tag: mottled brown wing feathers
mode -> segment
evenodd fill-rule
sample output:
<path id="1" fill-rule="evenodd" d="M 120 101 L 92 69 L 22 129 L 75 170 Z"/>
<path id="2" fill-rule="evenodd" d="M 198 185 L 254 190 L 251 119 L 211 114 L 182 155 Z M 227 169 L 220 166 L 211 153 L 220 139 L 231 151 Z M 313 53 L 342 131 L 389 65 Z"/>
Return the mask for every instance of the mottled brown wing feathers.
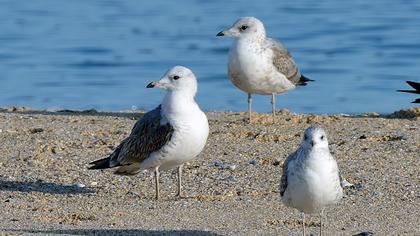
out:
<path id="1" fill-rule="evenodd" d="M 174 131 L 173 127 L 168 123 L 161 125 L 162 116 L 161 115 L 161 106 L 158 106 L 157 108 L 145 114 L 137 121 L 132 130 L 130 136 L 124 139 L 121 143 L 109 157 L 90 163 L 94 165 L 89 169 L 99 169 L 108 168 L 135 163 L 139 163 L 146 159 L 152 152 L 158 150 L 170 140 Z"/>
<path id="2" fill-rule="evenodd" d="M 130 136 L 133 135 L 137 135 L 142 133 L 150 129 L 155 129 L 160 125 L 161 115 L 161 105 L 160 105 L 153 110 L 146 113 L 136 122 L 131 131 Z"/>
<path id="3" fill-rule="evenodd" d="M 287 77 L 287 79 L 293 83 L 294 84 L 298 84 L 300 80 L 301 76 L 301 75 L 297 66 L 291 55 L 285 47 L 279 42 L 273 39 L 268 39 L 269 46 L 271 49 L 273 53 L 273 64 L 278 71 Z"/>
<path id="4" fill-rule="evenodd" d="M 139 134 L 131 135 L 123 141 L 123 145 L 119 154 L 118 158 L 118 162 L 122 165 L 130 164 L 137 162 L 141 162 L 149 156 L 153 152 L 159 149 L 167 143 L 170 139 L 173 132 L 173 128 L 169 123 L 165 125 L 161 125 L 149 129 L 143 128 Z"/>

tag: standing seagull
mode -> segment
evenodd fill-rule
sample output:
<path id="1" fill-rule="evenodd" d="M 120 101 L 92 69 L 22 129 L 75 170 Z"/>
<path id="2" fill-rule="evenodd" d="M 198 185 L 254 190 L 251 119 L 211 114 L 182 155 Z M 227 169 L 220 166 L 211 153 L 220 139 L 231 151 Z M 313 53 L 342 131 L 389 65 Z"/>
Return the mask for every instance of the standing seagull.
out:
<path id="1" fill-rule="evenodd" d="M 275 95 L 294 89 L 298 85 L 306 85 L 308 81 L 314 81 L 302 76 L 292 57 L 288 51 L 279 41 L 267 37 L 263 23 L 259 20 L 253 17 L 242 17 L 234 23 L 230 29 L 218 33 L 217 36 L 229 36 L 236 39 L 229 51 L 228 76 L 234 85 L 248 94 L 248 104 L 249 120 L 251 124 L 251 118 L 252 94 L 268 95 L 272 95 L 271 104 L 272 102 L 273 123 L 275 120 Z"/>
<path id="2" fill-rule="evenodd" d="M 167 90 L 166 94 L 161 105 L 145 114 L 134 126 L 129 137 L 123 140 L 113 153 L 109 157 L 92 162 L 92 166 L 88 169 L 102 169 L 115 167 L 119 167 L 115 173 L 122 175 L 133 175 L 138 173 L 142 170 L 151 169 L 155 170 L 156 199 L 159 199 L 159 170 L 166 170 L 178 167 L 178 194 L 181 198 L 181 176 L 183 163 L 190 161 L 199 155 L 206 143 L 209 130 L 207 116 L 201 111 L 194 98 L 197 91 L 197 81 L 195 76 L 191 70 L 185 67 L 180 66 L 176 66 L 166 72 L 167 73 L 159 81 L 149 83 L 146 88 L 161 88 Z"/>
<path id="3" fill-rule="evenodd" d="M 320 126 L 313 126 L 306 129 L 304 134 L 304 138 L 296 152 L 290 155 L 286 160 L 283 166 L 283 173 L 281 177 L 280 194 L 285 205 L 295 208 L 302 212 L 303 235 L 305 235 L 305 213 L 311 213 L 320 212 L 320 236 L 322 233 L 322 220 L 324 208 L 329 205 L 337 203 L 342 198 L 343 192 L 340 182 L 339 170 L 336 162 L 334 158 L 330 153 L 326 133 Z"/>

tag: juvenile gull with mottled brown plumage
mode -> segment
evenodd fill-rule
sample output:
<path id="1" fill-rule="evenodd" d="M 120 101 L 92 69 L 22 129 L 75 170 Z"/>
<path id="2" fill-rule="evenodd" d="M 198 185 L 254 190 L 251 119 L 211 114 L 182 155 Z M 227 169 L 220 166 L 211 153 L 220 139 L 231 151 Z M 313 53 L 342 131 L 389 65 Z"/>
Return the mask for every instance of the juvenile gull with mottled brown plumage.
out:
<path id="1" fill-rule="evenodd" d="M 305 86 L 308 81 L 312 81 L 302 75 L 288 50 L 278 41 L 267 37 L 263 23 L 259 20 L 253 17 L 242 17 L 234 23 L 230 29 L 218 33 L 217 36 L 229 36 L 236 39 L 231 47 L 229 52 L 228 73 L 228 77 L 236 87 L 248 93 L 248 105 L 249 119 L 251 123 L 251 114 L 252 94 L 268 95 L 272 96 L 271 104 L 272 102 L 273 122 L 275 119 L 275 95 L 291 90 L 300 85 Z"/>
<path id="2" fill-rule="evenodd" d="M 92 166 L 88 169 L 102 169 L 115 167 L 119 167 L 115 173 L 123 175 L 133 175 L 138 173 L 142 170 L 151 169 L 155 170 L 156 198 L 159 199 L 159 170 L 166 170 L 178 167 L 178 196 L 181 196 L 181 183 L 182 165 L 198 156 L 203 149 L 206 143 L 209 130 L 207 116 L 201 111 L 194 98 L 197 91 L 197 81 L 195 76 L 191 70 L 185 67 L 179 66 L 175 66 L 167 72 L 161 80 L 149 84 L 147 88 L 161 88 L 167 90 L 167 93 L 161 104 L 155 109 L 147 113 L 135 124 L 130 135 L 125 139 L 121 143 L 109 157 L 92 162 Z"/>

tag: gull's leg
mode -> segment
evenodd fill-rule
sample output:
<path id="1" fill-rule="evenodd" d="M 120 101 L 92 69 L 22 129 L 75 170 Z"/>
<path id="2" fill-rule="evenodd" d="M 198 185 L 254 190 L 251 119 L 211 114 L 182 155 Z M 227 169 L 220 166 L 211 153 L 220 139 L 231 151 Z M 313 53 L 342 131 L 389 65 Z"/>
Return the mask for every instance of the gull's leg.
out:
<path id="1" fill-rule="evenodd" d="M 249 123 L 252 123 L 251 115 L 252 101 L 252 97 L 251 93 L 248 93 L 248 101 L 247 99 L 248 103 L 248 107 L 249 119 Z"/>
<path id="2" fill-rule="evenodd" d="M 272 108 L 273 119 L 273 123 L 275 123 L 276 112 L 275 101 L 275 95 L 273 92 L 271 100 Z"/>
<path id="3" fill-rule="evenodd" d="M 159 169 L 158 171 L 159 167 L 156 167 L 155 170 L 155 181 L 156 193 L 155 197 L 157 201 L 159 198 Z"/>
<path id="4" fill-rule="evenodd" d="M 305 213 L 302 212 L 302 220 L 303 232 L 303 236 L 307 235 L 306 234 L 305 225 Z"/>
<path id="5" fill-rule="evenodd" d="M 323 221 L 322 223 L 324 210 L 323 208 L 320 213 L 320 234 L 319 232 L 320 236 L 322 236 L 322 225 Z"/>
<path id="6" fill-rule="evenodd" d="M 182 197 L 181 189 L 182 187 L 181 177 L 182 175 L 182 169 L 183 165 L 180 165 L 178 168 L 178 191 L 177 195 L 178 197 Z"/>

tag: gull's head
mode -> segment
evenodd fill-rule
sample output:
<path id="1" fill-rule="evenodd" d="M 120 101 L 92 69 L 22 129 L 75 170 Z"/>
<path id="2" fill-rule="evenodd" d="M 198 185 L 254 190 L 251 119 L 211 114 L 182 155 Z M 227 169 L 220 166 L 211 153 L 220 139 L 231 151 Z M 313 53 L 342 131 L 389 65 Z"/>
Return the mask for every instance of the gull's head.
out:
<path id="1" fill-rule="evenodd" d="M 301 145 L 306 148 L 328 148 L 328 142 L 326 132 L 319 126 L 311 126 L 305 130 L 304 137 Z"/>
<path id="2" fill-rule="evenodd" d="M 162 78 L 158 81 L 152 82 L 147 85 L 147 88 L 160 88 L 165 90 L 174 91 L 184 91 L 190 93 L 194 96 L 197 90 L 197 79 L 193 73 L 190 69 L 183 66 L 175 66 L 168 70 Z"/>
<path id="3" fill-rule="evenodd" d="M 256 18 L 254 17 L 242 17 L 235 22 L 232 27 L 226 30 L 222 31 L 217 34 L 217 36 L 227 36 L 232 37 L 236 39 L 253 38 L 265 38 L 266 35 L 264 26 L 262 22 Z"/>

